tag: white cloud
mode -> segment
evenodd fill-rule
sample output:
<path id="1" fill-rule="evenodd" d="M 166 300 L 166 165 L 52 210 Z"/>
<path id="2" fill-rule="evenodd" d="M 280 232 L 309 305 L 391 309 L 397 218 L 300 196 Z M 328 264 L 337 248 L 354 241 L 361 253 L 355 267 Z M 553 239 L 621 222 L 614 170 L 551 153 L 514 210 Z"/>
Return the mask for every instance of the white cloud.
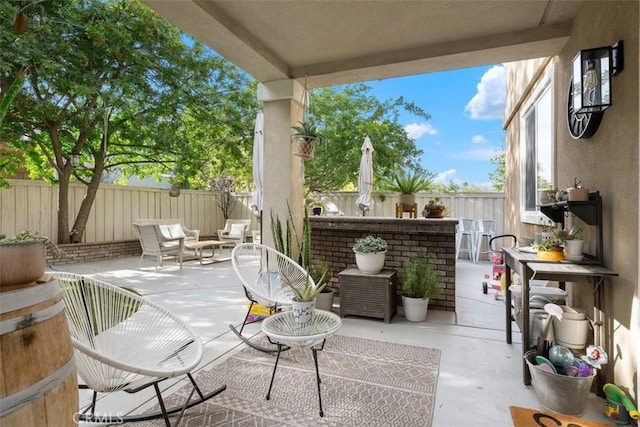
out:
<path id="1" fill-rule="evenodd" d="M 504 66 L 500 65 L 491 68 L 482 76 L 480 81 L 477 86 L 477 92 L 465 107 L 465 112 L 473 119 L 502 119 L 505 106 L 506 92 L 505 73 Z"/>
<path id="2" fill-rule="evenodd" d="M 451 169 L 446 171 L 437 173 L 433 180 L 434 184 L 446 185 L 450 183 L 451 182 L 455 182 L 456 170 L 457 169 Z"/>
<path id="3" fill-rule="evenodd" d="M 405 126 L 405 130 L 410 139 L 417 139 L 425 134 L 429 135 L 433 135 L 437 134 L 437 130 L 429 123 L 410 123 Z"/>
<path id="4" fill-rule="evenodd" d="M 472 138 L 472 142 L 475 144 L 481 144 L 487 141 L 485 137 L 481 135 L 474 135 Z"/>

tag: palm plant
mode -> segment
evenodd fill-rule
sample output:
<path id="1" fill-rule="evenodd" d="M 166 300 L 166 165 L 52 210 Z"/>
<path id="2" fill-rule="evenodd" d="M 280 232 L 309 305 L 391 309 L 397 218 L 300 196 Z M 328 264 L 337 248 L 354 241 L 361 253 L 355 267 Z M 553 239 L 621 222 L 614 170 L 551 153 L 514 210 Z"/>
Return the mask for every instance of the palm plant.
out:
<path id="1" fill-rule="evenodd" d="M 301 121 L 298 126 L 293 126 L 292 129 L 297 131 L 291 136 L 304 139 L 307 143 L 316 142 L 322 142 L 325 140 L 325 136 L 320 132 L 317 125 L 313 121 L 309 120 Z"/>
<path id="2" fill-rule="evenodd" d="M 423 173 L 414 171 L 407 171 L 402 169 L 394 172 L 387 178 L 383 179 L 381 182 L 381 188 L 386 191 L 396 192 L 402 194 L 414 194 L 421 191 L 429 191 L 432 189 L 434 174 L 428 171 Z"/>

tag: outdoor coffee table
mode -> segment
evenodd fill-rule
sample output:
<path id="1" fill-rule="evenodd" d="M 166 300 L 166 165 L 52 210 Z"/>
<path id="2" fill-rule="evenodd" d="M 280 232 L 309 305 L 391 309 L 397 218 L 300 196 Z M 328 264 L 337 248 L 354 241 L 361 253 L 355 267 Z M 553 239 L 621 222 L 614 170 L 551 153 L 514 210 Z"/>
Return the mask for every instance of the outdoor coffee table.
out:
<path id="1" fill-rule="evenodd" d="M 295 321 L 292 311 L 287 311 L 270 316 L 263 320 L 261 327 L 262 331 L 266 335 L 270 342 L 278 346 L 278 351 L 266 400 L 269 400 L 279 359 L 280 353 L 289 346 L 309 347 L 312 351 L 315 366 L 318 392 L 320 418 L 324 416 L 322 405 L 317 353 L 323 349 L 326 339 L 335 334 L 341 328 L 341 318 L 332 312 L 315 309 L 312 321 L 305 323 L 299 323 Z"/>
<path id="2" fill-rule="evenodd" d="M 215 259 L 215 250 L 220 249 L 224 247 L 233 247 L 235 244 L 232 242 L 227 241 L 211 240 L 202 240 L 204 241 L 185 242 L 184 244 L 185 248 L 194 250 L 196 256 L 199 260 L 201 265 L 205 265 L 202 261 L 206 258 L 203 255 L 203 249 L 212 248 L 212 255 L 208 258 L 211 262 L 206 263 L 209 264 L 220 261 Z"/>

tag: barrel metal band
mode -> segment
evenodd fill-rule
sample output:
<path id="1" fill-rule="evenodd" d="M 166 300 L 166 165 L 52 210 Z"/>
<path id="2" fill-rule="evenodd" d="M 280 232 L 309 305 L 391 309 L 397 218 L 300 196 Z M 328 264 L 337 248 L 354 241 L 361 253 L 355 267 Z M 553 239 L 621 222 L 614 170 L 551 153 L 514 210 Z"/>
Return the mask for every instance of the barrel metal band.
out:
<path id="1" fill-rule="evenodd" d="M 59 285 L 57 279 L 44 284 L 2 293 L 2 304 L 0 307 L 0 314 L 4 314 L 13 311 L 21 309 L 38 304 L 54 297 L 60 293 Z"/>
<path id="2" fill-rule="evenodd" d="M 55 304 L 51 306 L 33 313 L 31 313 L 15 318 L 10 319 L 0 322 L 0 335 L 2 335 L 16 331 L 16 330 L 35 325 L 50 319 L 65 309 L 64 300 L 60 300 Z"/>
<path id="3" fill-rule="evenodd" d="M 0 418 L 17 410 L 35 400 L 45 395 L 65 382 L 70 375 L 75 375 L 75 369 L 76 365 L 75 358 L 72 356 L 66 364 L 45 378 L 21 390 L 0 399 Z M 73 390 L 74 393 L 78 391 Z"/>

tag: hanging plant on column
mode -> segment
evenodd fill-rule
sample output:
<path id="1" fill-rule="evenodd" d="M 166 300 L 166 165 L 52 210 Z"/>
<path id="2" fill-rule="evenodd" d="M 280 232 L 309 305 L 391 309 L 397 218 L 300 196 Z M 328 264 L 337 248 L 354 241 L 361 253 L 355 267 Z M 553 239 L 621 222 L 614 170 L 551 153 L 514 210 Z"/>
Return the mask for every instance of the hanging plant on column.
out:
<path id="1" fill-rule="evenodd" d="M 317 125 L 312 120 L 306 120 L 299 122 L 299 126 L 293 126 L 292 128 L 295 132 L 291 137 L 294 148 L 294 154 L 306 160 L 314 157 L 315 145 L 324 141 L 325 137 L 318 129 Z"/>

